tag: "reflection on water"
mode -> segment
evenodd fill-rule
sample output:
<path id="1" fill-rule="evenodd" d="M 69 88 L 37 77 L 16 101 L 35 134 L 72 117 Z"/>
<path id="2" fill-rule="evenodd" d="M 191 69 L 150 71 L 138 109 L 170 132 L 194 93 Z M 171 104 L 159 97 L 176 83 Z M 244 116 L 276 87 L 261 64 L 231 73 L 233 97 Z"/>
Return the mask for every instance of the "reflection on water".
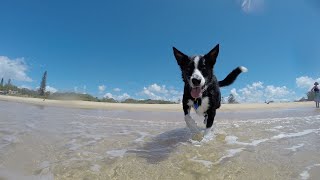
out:
<path id="1" fill-rule="evenodd" d="M 236 112 L 218 112 L 215 124 L 214 137 L 211 141 L 195 142 L 190 140 L 191 135 L 185 124 L 182 113 L 109 111 L 101 110 L 91 110 L 37 106 L 24 104 L 0 101 L 0 179 L 249 179 L 316 179 L 320 177 L 320 136 L 320 112 L 313 109 L 300 109 Z M 203 127 L 202 119 L 195 116 L 199 126 Z"/>

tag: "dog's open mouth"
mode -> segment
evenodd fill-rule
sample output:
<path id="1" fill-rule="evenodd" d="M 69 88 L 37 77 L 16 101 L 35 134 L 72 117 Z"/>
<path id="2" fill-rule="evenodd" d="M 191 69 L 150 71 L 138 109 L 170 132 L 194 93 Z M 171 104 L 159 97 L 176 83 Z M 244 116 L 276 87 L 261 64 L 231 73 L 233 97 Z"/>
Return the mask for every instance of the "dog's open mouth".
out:
<path id="1" fill-rule="evenodd" d="M 192 87 L 191 90 L 191 96 L 194 98 L 198 98 L 202 96 L 202 87 L 198 86 L 196 87 Z"/>

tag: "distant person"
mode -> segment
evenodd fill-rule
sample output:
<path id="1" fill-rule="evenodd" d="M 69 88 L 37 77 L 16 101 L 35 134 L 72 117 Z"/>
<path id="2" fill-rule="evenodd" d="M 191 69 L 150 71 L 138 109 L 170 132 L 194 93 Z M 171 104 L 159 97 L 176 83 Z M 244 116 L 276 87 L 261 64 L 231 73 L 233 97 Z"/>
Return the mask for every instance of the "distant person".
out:
<path id="1" fill-rule="evenodd" d="M 315 97 L 314 95 L 314 100 L 316 103 L 316 108 L 319 108 L 320 96 L 320 89 L 318 87 L 319 83 L 317 81 L 316 83 L 315 81 L 314 86 L 311 90 L 313 93 L 314 91 Z"/>

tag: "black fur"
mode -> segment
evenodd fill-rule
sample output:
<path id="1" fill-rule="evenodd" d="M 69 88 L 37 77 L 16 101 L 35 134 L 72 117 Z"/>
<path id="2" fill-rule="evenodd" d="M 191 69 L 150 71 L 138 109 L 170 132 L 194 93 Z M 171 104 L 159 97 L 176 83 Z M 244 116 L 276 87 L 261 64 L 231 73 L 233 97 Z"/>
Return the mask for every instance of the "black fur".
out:
<path id="1" fill-rule="evenodd" d="M 189 100 L 193 101 L 193 103 L 198 103 L 196 104 L 201 105 L 201 99 L 208 96 L 209 104 L 209 108 L 205 111 L 203 115 L 207 118 L 207 122 L 206 127 L 211 128 L 216 114 L 216 110 L 221 106 L 221 98 L 220 87 L 227 86 L 233 83 L 237 77 L 243 70 L 243 68 L 239 67 L 235 69 L 222 81 L 218 81 L 214 73 L 214 67 L 219 51 L 219 43 L 207 54 L 203 56 L 196 56 L 190 57 L 184 54 L 178 50 L 173 46 L 174 55 L 181 70 L 182 74 L 182 78 L 184 82 L 183 106 L 184 114 L 187 115 L 190 113 L 191 106 L 188 105 Z M 193 74 L 195 69 L 195 61 L 197 61 L 198 65 L 197 69 L 199 70 L 205 81 L 204 86 L 202 86 L 203 90 L 202 96 L 196 99 L 191 96 L 192 83 L 190 83 Z"/>
<path id="2" fill-rule="evenodd" d="M 224 80 L 220 81 L 219 82 L 219 86 L 222 87 L 231 85 L 236 79 L 239 74 L 243 72 L 241 68 L 239 67 L 235 69 L 230 73 L 228 75 Z"/>

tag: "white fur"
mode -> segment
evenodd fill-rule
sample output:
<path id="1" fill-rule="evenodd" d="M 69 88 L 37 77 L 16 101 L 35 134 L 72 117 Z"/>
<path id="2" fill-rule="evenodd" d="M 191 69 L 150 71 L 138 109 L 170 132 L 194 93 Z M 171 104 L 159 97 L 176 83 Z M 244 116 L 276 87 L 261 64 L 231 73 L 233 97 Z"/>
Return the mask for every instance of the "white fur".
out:
<path id="1" fill-rule="evenodd" d="M 204 113 L 208 110 L 209 106 L 209 98 L 207 97 L 203 97 L 201 103 L 201 105 L 195 110 L 198 115 L 204 115 Z"/>
<path id="2" fill-rule="evenodd" d="M 243 72 L 247 72 L 248 70 L 246 67 L 242 66 L 240 66 L 240 70 Z"/>
<path id="3" fill-rule="evenodd" d="M 196 109 L 195 110 L 198 115 L 204 115 L 204 113 L 208 110 L 209 106 L 209 98 L 207 97 L 202 97 L 201 105 Z M 189 99 L 187 104 L 189 107 L 193 107 L 194 109 L 194 103 L 193 101 Z"/>
<path id="4" fill-rule="evenodd" d="M 204 132 L 204 136 L 207 137 L 211 135 L 212 133 L 213 128 L 212 127 L 210 128 L 206 128 Z"/>
<path id="5" fill-rule="evenodd" d="M 195 56 L 194 58 L 194 62 L 195 68 L 198 68 L 198 63 L 200 59 L 200 57 L 199 56 Z"/>
<path id="6" fill-rule="evenodd" d="M 194 78 L 199 79 L 199 78 L 201 79 L 200 86 L 204 86 L 205 82 L 205 79 L 202 74 L 198 69 L 198 65 L 200 58 L 201 57 L 198 56 L 194 57 L 194 64 L 195 68 L 191 77 L 189 81 L 191 82 L 189 82 L 191 86 L 191 87 L 195 87 L 192 82 L 191 79 Z"/>

